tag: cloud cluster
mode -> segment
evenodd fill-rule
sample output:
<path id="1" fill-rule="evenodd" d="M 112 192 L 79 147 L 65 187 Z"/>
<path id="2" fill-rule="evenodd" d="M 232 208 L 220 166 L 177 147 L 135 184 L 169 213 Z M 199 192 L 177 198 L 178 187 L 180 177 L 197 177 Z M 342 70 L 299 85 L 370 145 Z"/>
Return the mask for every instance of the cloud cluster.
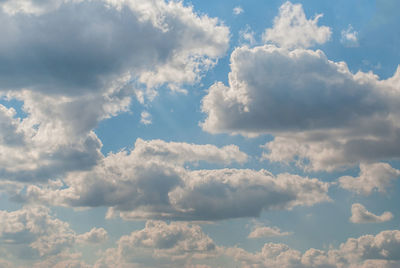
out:
<path id="1" fill-rule="evenodd" d="M 110 154 L 97 166 L 93 170 L 81 172 L 74 172 L 57 185 L 51 187 L 36 185 L 29 185 L 25 191 L 15 192 L 14 200 L 25 202 L 34 202 L 73 207 L 91 207 L 104 206 L 109 207 L 108 217 L 118 215 L 126 219 L 138 219 L 142 218 L 157 219 L 202 220 L 212 220 L 258 216 L 262 211 L 274 209 L 290 209 L 296 206 L 308 206 L 331 200 L 327 195 L 329 184 L 318 180 L 284 173 L 275 176 L 265 170 L 235 169 L 195 170 L 189 169 L 184 165 L 201 161 L 212 163 L 228 164 L 234 161 L 241 163 L 247 160 L 247 155 L 242 152 L 235 146 L 231 145 L 220 148 L 210 145 L 197 145 L 172 142 L 168 143 L 160 140 L 146 141 L 138 139 L 134 148 L 130 152 L 124 151 L 114 154 Z"/>
<path id="2" fill-rule="evenodd" d="M 379 216 L 374 214 L 370 212 L 362 205 L 358 203 L 352 205 L 351 210 L 352 214 L 350 218 L 350 221 L 354 223 L 376 223 L 385 222 L 390 220 L 394 217 L 392 213 L 387 211 L 383 213 L 383 214 Z"/>
<path id="3" fill-rule="evenodd" d="M 330 36 L 329 28 L 316 26 L 318 16 L 313 20 L 307 20 L 301 6 L 286 2 L 281 8 L 279 16 L 275 18 L 274 28 L 266 30 L 265 39 L 275 45 L 266 45 L 250 48 L 246 46 L 236 48 L 232 53 L 228 85 L 218 82 L 210 87 L 208 93 L 202 100 L 202 110 L 207 116 L 201 124 L 203 130 L 212 133 L 226 133 L 250 136 L 261 134 L 271 134 L 275 136 L 274 140 L 265 145 L 264 159 L 288 163 L 294 161 L 303 168 L 310 170 L 332 170 L 356 165 L 362 162 L 376 162 L 400 157 L 400 130 L 399 113 L 400 93 L 398 89 L 400 78 L 400 69 L 390 78 L 383 80 L 371 72 L 365 73 L 360 71 L 355 74 L 350 72 L 345 62 L 336 62 L 329 60 L 321 50 L 305 49 L 312 44 L 325 42 Z"/>
<path id="4" fill-rule="evenodd" d="M 350 267 L 354 268 L 377 267 L 387 268 L 399 266 L 400 238 L 400 230 L 387 230 L 375 235 L 365 235 L 358 238 L 350 238 L 338 247 L 327 250 L 309 249 L 303 253 L 284 244 L 278 243 L 266 243 L 259 252 L 250 252 L 238 247 L 226 247 L 218 246 L 210 237 L 203 233 L 198 225 L 191 225 L 181 222 L 168 223 L 157 221 L 148 221 L 143 229 L 135 231 L 129 235 L 121 237 L 117 243 L 117 247 L 106 250 L 102 258 L 97 261 L 94 267 L 106 267 L 111 264 L 121 267 L 128 267 L 133 265 L 140 267 L 171 267 L 176 266 L 195 267 L 217 267 L 221 264 L 228 265 L 227 258 L 232 260 L 231 266 L 273 268 L 277 267 L 292 268 L 339 268 Z M 213 265 L 207 266 L 207 261 L 212 257 Z"/>
<path id="5" fill-rule="evenodd" d="M 18 258 L 25 260 L 36 260 L 40 258 L 45 259 L 55 257 L 59 258 L 69 255 L 69 250 L 73 248 L 77 243 L 99 243 L 104 242 L 107 238 L 107 232 L 102 228 L 94 228 L 89 232 L 79 235 L 72 230 L 67 222 L 61 221 L 53 216 L 48 208 L 41 206 L 26 206 L 18 210 L 9 212 L 2 210 L 0 212 L 0 238 L 1 244 L 0 249 Z"/>
<path id="6" fill-rule="evenodd" d="M 167 223 L 160 221 L 147 221 L 144 229 L 132 232 L 131 234 L 121 237 L 117 243 L 118 246 L 107 250 L 101 259 L 96 263 L 95 267 L 109 267 L 113 266 L 122 267 L 150 267 L 177 267 L 175 266 L 187 267 L 191 264 L 192 260 L 210 258 L 216 255 L 217 251 L 217 246 L 201 229 L 198 225 L 190 225 L 186 223 L 176 222 Z"/>
<path id="7" fill-rule="evenodd" d="M 229 248 L 225 250 L 226 254 L 234 257 L 244 267 L 263 267 L 308 268 L 337 268 L 352 267 L 356 268 L 375 267 L 396 267 L 400 264 L 399 260 L 400 244 L 400 231 L 396 230 L 388 230 L 380 233 L 375 236 L 371 235 L 367 235 L 356 238 L 350 238 L 337 249 L 330 249 L 326 251 L 314 249 L 310 249 L 303 253 L 293 249 L 284 244 L 266 243 L 260 252 L 252 253 L 246 251 L 240 248 Z"/>
<path id="8" fill-rule="evenodd" d="M 173 1 L 167 3 L 162 0 L 145 1 L 141 0 L 111 1 L 44 1 L 22 0 L 20 1 L 5 1 L 1 6 L 0 19 L 2 23 L 0 49 L 0 58 L 3 66 L 0 78 L 0 90 L 21 89 L 21 88 L 54 94 L 81 95 L 85 92 L 105 90 L 116 78 L 128 74 L 149 86 L 154 86 L 164 83 L 178 84 L 186 82 L 190 83 L 195 82 L 201 70 L 210 66 L 212 60 L 224 53 L 228 44 L 228 28 L 218 24 L 218 20 L 204 16 L 198 17 L 190 7 L 186 7 L 181 3 Z M 58 29 L 61 24 L 64 30 Z"/>
<path id="9" fill-rule="evenodd" d="M 329 61 L 323 52 L 301 49 L 289 50 L 267 45 L 253 48 L 243 47 L 236 48 L 231 55 L 231 71 L 229 75 L 229 87 L 219 82 L 211 86 L 208 93 L 202 101 L 202 110 L 208 116 L 201 125 L 203 130 L 213 133 L 239 133 L 245 135 L 254 135 L 268 133 L 275 135 L 275 139 L 263 147 L 267 150 L 262 157 L 271 161 L 289 162 L 297 159 L 297 164 L 312 170 L 331 170 L 356 164 L 362 161 L 377 161 L 381 159 L 398 158 L 400 154 L 400 134 L 399 109 L 400 95 L 398 88 L 400 68 L 393 77 L 386 80 L 379 80 L 374 74 L 360 72 L 352 74 L 344 62 Z"/>
<path id="10" fill-rule="evenodd" d="M 154 89 L 165 84 L 175 91 L 184 84 L 197 82 L 201 76 L 227 50 L 229 30 L 216 19 L 197 15 L 192 9 L 179 2 L 158 0 L 150 1 L 137 0 L 115 1 L 108 0 L 94 1 L 49 1 L 20 0 L 16 1 L 3 1 L 0 5 L 0 33 L 3 37 L 0 41 L 0 97 L 6 101 L 15 100 L 22 102 L 22 115 L 0 103 L 0 180 L 15 181 L 45 181 L 62 177 L 68 172 L 92 169 L 103 157 L 100 151 L 102 144 L 93 131 L 100 121 L 128 111 L 132 96 L 140 94 L 143 100 L 154 97 L 157 93 Z M 146 124 L 152 120 L 145 116 Z"/>

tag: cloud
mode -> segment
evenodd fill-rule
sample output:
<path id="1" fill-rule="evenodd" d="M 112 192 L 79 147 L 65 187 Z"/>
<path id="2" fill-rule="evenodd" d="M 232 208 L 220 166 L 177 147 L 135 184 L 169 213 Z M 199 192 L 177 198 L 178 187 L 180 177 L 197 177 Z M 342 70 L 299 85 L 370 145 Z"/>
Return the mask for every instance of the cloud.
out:
<path id="1" fill-rule="evenodd" d="M 152 118 L 151 114 L 146 111 L 143 111 L 141 114 L 141 118 L 140 122 L 145 125 L 153 124 L 152 123 Z"/>
<path id="2" fill-rule="evenodd" d="M 263 147 L 267 150 L 262 157 L 271 161 L 290 162 L 296 159 L 299 166 L 311 170 L 331 170 L 355 165 L 362 161 L 378 161 L 382 159 L 398 158 L 400 154 L 400 124 L 398 120 L 400 96 L 397 86 L 399 82 L 400 68 L 393 77 L 386 80 L 379 80 L 374 74 L 360 72 L 352 74 L 344 62 L 329 61 L 322 51 L 298 49 L 290 51 L 270 45 L 251 48 L 245 47 L 236 48 L 232 53 L 228 87 L 219 81 L 210 87 L 208 93 L 202 100 L 202 111 L 208 116 L 201 124 L 203 130 L 212 133 L 227 133 L 251 136 L 262 134 L 273 134 L 275 139 Z"/>
<path id="3" fill-rule="evenodd" d="M 160 221 L 147 221 L 144 229 L 132 232 L 131 234 L 121 237 L 117 243 L 118 247 L 109 249 L 103 253 L 103 257 L 96 263 L 95 267 L 107 267 L 111 266 L 126 267 L 134 265 L 140 267 L 173 267 L 177 265 L 182 266 L 189 267 L 192 261 L 198 259 L 209 258 L 217 253 L 215 242 L 205 234 L 198 225 L 191 225 L 186 223 L 176 222 L 167 223 Z"/>
<path id="4" fill-rule="evenodd" d="M 399 259 L 400 245 L 400 231 L 396 230 L 388 230 L 380 233 L 375 236 L 371 235 L 367 235 L 356 238 L 350 238 L 337 249 L 332 248 L 326 251 L 311 248 L 302 254 L 300 251 L 295 250 L 284 244 L 266 243 L 260 252 L 251 253 L 239 248 L 225 248 L 225 254 L 234 257 L 236 261 L 240 262 L 243 267 L 265 267 L 308 268 L 312 267 L 319 268 L 331 268 L 352 267 L 356 268 L 375 267 L 397 267 L 400 263 Z"/>
<path id="5" fill-rule="evenodd" d="M 233 10 L 233 14 L 235 15 L 239 15 L 243 13 L 244 11 L 242 7 L 238 6 L 236 6 Z"/>
<path id="6" fill-rule="evenodd" d="M 10 181 L 35 182 L 63 177 L 69 172 L 90 169 L 105 157 L 100 152 L 102 144 L 93 131 L 101 121 L 129 110 L 131 99 L 137 92 L 142 92 L 143 102 L 157 95 L 156 88 L 165 84 L 175 91 L 182 85 L 199 81 L 203 72 L 213 65 L 218 57 L 222 56 L 228 47 L 229 30 L 216 19 L 197 15 L 191 7 L 185 7 L 182 3 L 157 0 L 151 2 L 139 0 L 116 1 L 44 1 L 20 0 L 15 1 L 3 1 L 0 5 L 0 21 L 2 25 L 0 32 L 4 38 L 0 39 L 0 63 L 4 70 L 0 75 L 0 97 L 23 102 L 21 118 L 13 109 L 0 105 L 0 179 Z M 58 25 L 63 25 L 63 31 L 58 30 Z"/>
<path id="7" fill-rule="evenodd" d="M 220 148 L 210 145 L 197 145 L 172 142 L 168 143 L 160 140 L 146 141 L 138 139 L 133 150 L 129 152 L 124 151 L 114 154 L 110 154 L 97 166 L 93 170 L 82 172 L 75 172 L 63 180 L 59 187 L 49 187 L 37 185 L 29 185 L 26 190 L 15 193 L 13 199 L 22 202 L 34 202 L 73 207 L 91 207 L 104 206 L 109 207 L 107 217 L 118 215 L 125 219 L 165 219 L 188 220 L 215 220 L 242 217 L 252 217 L 259 216 L 262 211 L 274 209 L 291 209 L 296 206 L 309 206 L 322 202 L 331 200 L 327 194 L 329 184 L 315 179 L 304 178 L 296 175 L 286 174 L 273 175 L 265 170 L 256 171 L 247 169 L 192 170 L 184 164 L 192 164 L 201 161 L 225 165 L 235 161 L 241 163 L 247 160 L 247 156 L 235 146 L 231 145 Z"/>
<path id="8" fill-rule="evenodd" d="M 40 260 L 40 261 L 49 260 L 56 257 L 59 261 L 65 258 L 69 258 L 74 255 L 70 251 L 78 240 L 88 242 L 98 243 L 103 241 L 102 238 L 106 237 L 107 233 L 103 228 L 93 229 L 89 232 L 81 235 L 76 234 L 70 227 L 68 223 L 55 218 L 50 212 L 48 208 L 41 206 L 24 206 L 23 208 L 10 212 L 3 210 L 0 211 L 0 233 L 1 249 L 10 255 L 25 261 Z"/>
<path id="9" fill-rule="evenodd" d="M 77 236 L 77 240 L 82 243 L 89 243 L 96 244 L 105 242 L 108 238 L 108 236 L 107 231 L 103 228 L 93 228 L 88 232 Z"/>
<path id="10" fill-rule="evenodd" d="M 370 195 L 373 191 L 377 191 L 382 193 L 386 193 L 386 191 L 392 184 L 400 175 L 400 171 L 391 167 L 388 163 L 375 163 L 373 164 L 360 164 L 360 172 L 359 177 L 343 176 L 339 178 L 339 183 L 341 187 L 347 190 L 355 192 L 359 194 Z"/>
<path id="11" fill-rule="evenodd" d="M 283 232 L 277 227 L 260 226 L 256 226 L 248 236 L 248 238 L 261 238 L 268 237 L 283 236 L 287 236 L 293 233 L 288 232 Z"/>
<path id="12" fill-rule="evenodd" d="M 308 20 L 304 12 L 301 4 L 293 4 L 290 2 L 286 2 L 280 7 L 278 16 L 274 20 L 273 28 L 266 29 L 263 35 L 264 42 L 276 44 L 281 47 L 290 48 L 298 48 L 300 47 L 305 48 L 313 46 L 317 44 L 322 44 L 329 40 L 331 35 L 331 31 L 329 27 L 325 26 L 317 26 L 318 21 L 322 16 L 322 14 L 318 14 L 312 19 Z"/>
<path id="13" fill-rule="evenodd" d="M 354 30 L 352 26 L 350 24 L 347 29 L 341 31 L 341 39 L 340 41 L 344 46 L 349 47 L 357 47 L 359 46 L 358 39 L 358 32 Z"/>
<path id="14" fill-rule="evenodd" d="M 139 0 L 115 1 L 47 1 L 19 0 L 21 1 L 7 1 L 1 5 L 6 12 L 0 12 L 0 20 L 3 26 L 1 33 L 3 37 L 0 43 L 0 58 L 3 66 L 7 66 L 0 75 L 0 87 L 4 90 L 10 89 L 17 90 L 23 88 L 52 94 L 75 95 L 82 95 L 87 92 L 105 91 L 115 79 L 128 74 L 139 82 L 151 87 L 165 84 L 178 85 L 182 83 L 192 83 L 199 79 L 200 72 L 211 66 L 213 60 L 224 53 L 228 46 L 228 28 L 219 24 L 218 20 L 196 15 L 190 7 L 186 7 L 177 2 L 166 2 L 162 0 L 146 1 Z M 59 31 L 56 25 L 63 25 L 63 31 Z"/>
<path id="15" fill-rule="evenodd" d="M 351 222 L 356 223 L 376 223 L 385 222 L 390 220 L 393 218 L 393 214 L 387 211 L 385 212 L 380 216 L 374 214 L 370 212 L 362 205 L 358 203 L 356 203 L 352 205 L 351 210 L 352 214 L 350 220 Z"/>

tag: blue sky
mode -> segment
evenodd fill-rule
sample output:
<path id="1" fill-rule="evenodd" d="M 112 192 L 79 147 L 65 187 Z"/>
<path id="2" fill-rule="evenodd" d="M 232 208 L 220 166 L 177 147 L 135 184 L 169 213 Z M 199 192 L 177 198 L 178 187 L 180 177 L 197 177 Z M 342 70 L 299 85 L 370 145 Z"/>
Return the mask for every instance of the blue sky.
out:
<path id="1" fill-rule="evenodd" d="M 81 0 L 7 0 L 0 3 L 0 194 L 0 267 L 322 267 L 400 267 L 399 195 L 400 189 L 400 100 L 399 3 L 394 0 L 360 1 L 251 1 Z"/>

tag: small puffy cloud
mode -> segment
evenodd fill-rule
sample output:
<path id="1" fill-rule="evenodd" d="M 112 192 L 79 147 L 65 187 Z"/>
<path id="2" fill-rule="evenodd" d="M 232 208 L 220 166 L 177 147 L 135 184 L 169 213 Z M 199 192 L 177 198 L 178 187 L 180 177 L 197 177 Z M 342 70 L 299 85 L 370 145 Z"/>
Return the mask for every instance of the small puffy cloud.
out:
<path id="1" fill-rule="evenodd" d="M 248 238 L 263 238 L 267 237 L 286 236 L 290 235 L 293 233 L 287 232 L 283 232 L 277 227 L 260 226 L 256 226 L 248 236 Z"/>
<path id="2" fill-rule="evenodd" d="M 144 229 L 132 232 L 131 234 L 121 237 L 117 243 L 118 247 L 109 249 L 103 253 L 103 257 L 96 263 L 96 267 L 110 266 L 125 267 L 139 266 L 140 267 L 172 267 L 177 266 L 184 267 L 189 267 L 192 260 L 207 258 L 214 256 L 217 252 L 217 247 L 213 240 L 203 233 L 200 226 L 179 222 L 172 222 L 168 224 L 161 221 L 147 221 Z"/>
<path id="3" fill-rule="evenodd" d="M 78 242 L 85 243 L 91 243 L 95 244 L 102 243 L 108 239 L 108 235 L 106 230 L 103 228 L 93 228 L 88 232 L 77 236 L 77 238 Z"/>
<path id="4" fill-rule="evenodd" d="M 238 6 L 236 6 L 235 8 L 234 6 L 233 13 L 235 15 L 239 15 L 243 13 L 244 11 L 242 7 Z"/>
<path id="5" fill-rule="evenodd" d="M 347 29 L 341 31 L 341 40 L 340 40 L 343 45 L 349 47 L 355 47 L 359 46 L 358 39 L 358 32 L 354 30 L 352 26 L 350 24 Z"/>
<path id="6" fill-rule="evenodd" d="M 255 32 L 247 25 L 244 29 L 240 30 L 239 35 L 240 37 L 239 42 L 242 44 L 247 44 L 251 46 L 255 44 L 256 42 L 254 35 L 255 37 Z"/>
<path id="7" fill-rule="evenodd" d="M 301 4 L 293 4 L 290 2 L 286 2 L 280 7 L 278 16 L 274 20 L 273 28 L 266 29 L 263 35 L 264 42 L 268 43 L 272 43 L 285 48 L 298 48 L 300 47 L 305 48 L 313 46 L 317 44 L 322 44 L 329 40 L 331 35 L 331 31 L 329 27 L 325 26 L 318 26 L 318 21 L 322 16 L 322 14 L 318 14 L 312 19 L 307 19 Z"/>
<path id="8" fill-rule="evenodd" d="M 379 216 L 374 214 L 370 212 L 362 205 L 358 203 L 356 203 L 352 205 L 351 210 L 352 216 L 351 214 L 350 220 L 351 222 L 356 223 L 376 223 L 385 222 L 390 220 L 393 218 L 393 214 L 387 211 L 383 213 L 383 214 Z"/>
<path id="9" fill-rule="evenodd" d="M 118 215 L 125 219 L 143 219 L 216 220 L 243 217 L 251 217 L 258 216 L 263 210 L 284 209 L 291 209 L 296 206 L 309 206 L 330 200 L 327 194 L 329 184 L 317 180 L 289 174 L 280 174 L 275 176 L 265 170 L 258 171 L 247 169 L 192 170 L 184 167 L 185 163 L 195 163 L 199 161 L 206 161 L 212 163 L 228 164 L 235 161 L 240 163 L 246 161 L 247 155 L 239 151 L 236 146 L 231 145 L 220 148 L 210 145 L 197 145 L 173 142 L 169 143 L 160 140 L 146 141 L 138 139 L 134 149 L 129 152 L 124 151 L 114 154 L 110 154 L 97 166 L 93 170 L 82 172 L 76 172 L 64 179 L 64 183 L 59 187 L 46 187 L 38 185 L 29 185 L 27 189 L 16 194 L 15 200 L 27 202 L 41 202 L 64 206 L 79 207 L 90 207 L 105 206 L 109 207 L 107 217 Z"/>
<path id="10" fill-rule="evenodd" d="M 143 111 L 141 114 L 141 118 L 140 122 L 145 125 L 153 124 L 152 123 L 152 118 L 151 114 L 146 111 Z"/>
<path id="11" fill-rule="evenodd" d="M 385 193 L 388 188 L 392 186 L 392 184 L 400 175 L 400 170 L 392 168 L 389 164 L 385 163 L 380 163 L 366 164 L 362 163 L 364 164 L 360 164 L 360 172 L 359 177 L 345 176 L 339 178 L 339 183 L 341 187 L 347 190 L 355 192 L 359 194 L 369 195 L 374 191 Z"/>

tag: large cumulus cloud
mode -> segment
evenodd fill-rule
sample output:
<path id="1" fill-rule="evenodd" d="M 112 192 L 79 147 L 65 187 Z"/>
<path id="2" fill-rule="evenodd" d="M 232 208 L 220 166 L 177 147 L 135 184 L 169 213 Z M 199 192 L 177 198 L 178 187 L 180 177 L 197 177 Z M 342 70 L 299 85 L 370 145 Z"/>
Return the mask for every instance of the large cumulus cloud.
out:
<path id="1" fill-rule="evenodd" d="M 288 162 L 295 161 L 300 166 L 309 170 L 331 170 L 355 165 L 361 162 L 375 162 L 383 160 L 400 158 L 400 130 L 399 113 L 400 93 L 399 89 L 400 69 L 390 78 L 383 80 L 371 72 L 350 72 L 345 62 L 336 62 L 329 60 L 322 50 L 305 49 L 314 44 L 326 42 L 331 34 L 329 28 L 317 25 L 318 16 L 313 20 L 307 20 L 301 6 L 287 2 L 281 7 L 279 16 L 275 18 L 274 27 L 265 31 L 264 40 L 268 44 L 251 48 L 246 46 L 236 48 L 232 53 L 228 85 L 218 82 L 211 86 L 202 103 L 202 110 L 207 116 L 201 124 L 203 130 L 212 133 L 221 133 L 240 134 L 250 136 L 269 133 L 275 136 L 273 141 L 265 144 L 263 158 L 271 161 Z"/>
<path id="2" fill-rule="evenodd" d="M 398 88 L 399 71 L 389 80 L 379 80 L 374 74 L 360 72 L 352 74 L 344 62 L 329 61 L 323 52 L 301 49 L 289 50 L 268 45 L 253 48 L 243 47 L 235 49 L 231 56 L 231 69 L 228 86 L 219 82 L 213 85 L 203 100 L 202 109 L 207 116 L 202 125 L 203 129 L 212 133 L 224 132 L 251 135 L 266 133 L 274 134 L 276 139 L 265 145 L 266 151 L 264 157 L 272 161 L 292 161 L 297 157 L 301 165 L 303 160 L 307 160 L 309 168 L 318 170 L 335 168 L 360 162 L 400 157 L 400 153 L 397 149 L 400 141 L 399 110 L 400 95 Z"/>
<path id="3" fill-rule="evenodd" d="M 165 84 L 173 90 L 179 90 L 182 85 L 197 82 L 205 71 L 227 50 L 229 30 L 216 19 L 197 15 L 192 8 L 175 1 L 166 2 L 161 0 L 147 1 L 138 0 L 120 1 L 46 1 L 20 0 L 16 1 L 3 1 L 0 5 L 1 38 L 0 43 L 0 95 L 3 104 L 9 100 L 22 102 L 22 115 L 6 105 L 0 104 L 0 179 L 12 181 L 45 181 L 59 178 L 72 171 L 91 169 L 103 156 L 100 151 L 102 144 L 93 130 L 100 121 L 129 110 L 132 96 L 141 96 L 141 101 L 152 98 L 157 94 L 156 88 Z"/>
<path id="4" fill-rule="evenodd" d="M 90 171 L 72 173 L 57 185 L 49 186 L 31 185 L 24 191 L 14 191 L 14 199 L 24 202 L 35 202 L 74 207 L 91 207 L 104 206 L 109 207 L 108 217 L 118 215 L 126 219 L 142 219 L 212 220 L 259 216 L 262 211 L 274 209 L 291 209 L 296 206 L 308 206 L 321 202 L 330 200 L 327 194 L 329 184 L 317 180 L 289 174 L 281 174 L 275 176 L 265 170 L 236 169 L 194 170 L 184 165 L 201 161 L 226 165 L 234 161 L 243 163 L 248 157 L 235 146 L 231 145 L 220 148 L 209 145 L 197 145 L 181 143 L 169 143 L 158 140 L 150 141 L 145 141 L 138 139 L 134 149 L 129 152 L 125 151 L 108 155 L 100 164 Z"/>

